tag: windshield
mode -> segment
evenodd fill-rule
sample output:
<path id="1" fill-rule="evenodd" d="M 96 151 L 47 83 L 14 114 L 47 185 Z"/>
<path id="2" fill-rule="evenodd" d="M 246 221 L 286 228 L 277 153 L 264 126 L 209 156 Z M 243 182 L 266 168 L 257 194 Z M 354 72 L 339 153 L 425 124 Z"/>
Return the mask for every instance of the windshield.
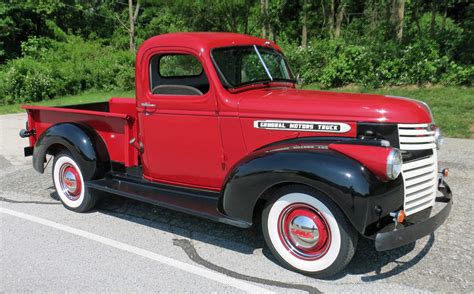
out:
<path id="1" fill-rule="evenodd" d="M 252 45 L 254 46 L 242 46 L 213 49 L 211 54 L 215 64 L 216 68 L 220 75 L 222 83 L 227 87 L 234 88 L 250 84 L 275 81 L 295 82 L 290 69 L 283 55 L 274 49 L 270 48 Z"/>

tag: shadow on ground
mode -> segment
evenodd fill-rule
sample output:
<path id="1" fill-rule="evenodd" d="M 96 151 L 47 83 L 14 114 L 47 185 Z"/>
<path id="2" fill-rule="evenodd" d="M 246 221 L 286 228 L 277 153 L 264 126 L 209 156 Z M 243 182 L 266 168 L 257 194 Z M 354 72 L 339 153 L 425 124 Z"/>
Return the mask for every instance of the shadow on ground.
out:
<path id="1" fill-rule="evenodd" d="M 259 224 L 249 229 L 243 229 L 219 223 L 141 202 L 107 194 L 102 196 L 96 207 L 98 212 L 113 216 L 174 234 L 181 237 L 199 241 L 245 254 L 252 254 L 257 249 L 263 249 L 263 254 L 273 263 L 278 264 L 265 244 Z M 338 280 L 348 275 L 362 275 L 361 280 L 365 282 L 369 282 L 387 278 L 398 274 L 417 264 L 430 251 L 435 239 L 434 234 L 432 234 L 423 248 L 412 258 L 408 261 L 398 261 L 416 248 L 414 243 L 390 251 L 380 252 L 376 251 L 372 240 L 360 238 L 356 252 L 351 262 L 344 271 L 327 280 Z M 386 272 L 382 272 L 382 267 L 392 263 L 396 264 L 392 269 Z M 58 200 L 58 195 L 54 192 L 50 194 L 53 199 Z"/>

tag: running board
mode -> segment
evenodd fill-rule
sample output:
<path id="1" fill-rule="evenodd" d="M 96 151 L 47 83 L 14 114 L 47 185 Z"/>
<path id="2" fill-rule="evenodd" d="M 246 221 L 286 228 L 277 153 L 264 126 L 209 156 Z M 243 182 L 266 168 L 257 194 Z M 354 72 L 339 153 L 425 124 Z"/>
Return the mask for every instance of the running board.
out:
<path id="1" fill-rule="evenodd" d="M 86 185 L 89 189 L 97 190 L 125 197 L 159 206 L 219 222 L 243 228 L 249 228 L 251 224 L 241 221 L 232 219 L 224 215 L 218 211 L 218 192 L 190 189 L 152 183 L 137 177 L 130 176 L 123 174 L 108 175 L 104 178 L 87 182 Z"/>

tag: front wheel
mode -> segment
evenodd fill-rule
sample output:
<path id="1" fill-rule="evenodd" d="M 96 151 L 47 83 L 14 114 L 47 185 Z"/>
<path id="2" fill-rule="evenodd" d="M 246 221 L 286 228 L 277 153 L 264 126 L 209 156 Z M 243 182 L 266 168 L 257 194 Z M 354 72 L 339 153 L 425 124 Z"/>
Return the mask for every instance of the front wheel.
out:
<path id="1" fill-rule="evenodd" d="M 55 156 L 53 166 L 52 177 L 53 175 L 53 180 L 58 196 L 65 207 L 76 212 L 84 212 L 90 209 L 95 205 L 96 201 L 95 195 L 90 194 L 85 185 L 83 173 L 79 165 L 71 154 L 68 152 L 63 151 Z"/>
<path id="2" fill-rule="evenodd" d="M 334 275 L 345 267 L 353 257 L 357 243 L 358 236 L 341 211 L 331 200 L 312 189 L 304 186 L 292 185 L 283 188 L 276 192 L 274 200 L 265 207 L 262 214 L 262 227 L 265 240 L 273 255 L 287 268 L 313 277 L 322 278 Z"/>

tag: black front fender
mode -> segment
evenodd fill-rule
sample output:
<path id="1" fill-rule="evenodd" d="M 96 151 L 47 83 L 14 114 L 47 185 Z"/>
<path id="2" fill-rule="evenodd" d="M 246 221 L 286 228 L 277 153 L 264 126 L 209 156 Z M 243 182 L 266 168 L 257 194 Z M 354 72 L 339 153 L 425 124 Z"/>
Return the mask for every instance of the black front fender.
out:
<path id="1" fill-rule="evenodd" d="M 86 180 L 98 177 L 108 170 L 110 162 L 106 146 L 102 139 L 95 131 L 86 126 L 74 123 L 60 123 L 50 127 L 41 134 L 34 146 L 33 159 L 33 167 L 39 172 L 43 174 L 46 155 L 59 147 L 67 149 L 74 157 L 80 166 Z"/>
<path id="2" fill-rule="evenodd" d="M 360 163 L 337 152 L 327 149 L 327 145 L 305 146 L 296 145 L 287 147 L 260 150 L 241 161 L 228 176 L 221 198 L 221 210 L 230 217 L 252 223 L 254 208 L 258 199 L 269 189 L 277 185 L 293 183 L 302 184 L 312 187 L 329 198 L 337 204 L 356 229 L 362 234 L 371 235 L 366 230 L 382 216 L 403 206 L 403 182 L 401 178 L 387 183 L 382 183 Z"/>

